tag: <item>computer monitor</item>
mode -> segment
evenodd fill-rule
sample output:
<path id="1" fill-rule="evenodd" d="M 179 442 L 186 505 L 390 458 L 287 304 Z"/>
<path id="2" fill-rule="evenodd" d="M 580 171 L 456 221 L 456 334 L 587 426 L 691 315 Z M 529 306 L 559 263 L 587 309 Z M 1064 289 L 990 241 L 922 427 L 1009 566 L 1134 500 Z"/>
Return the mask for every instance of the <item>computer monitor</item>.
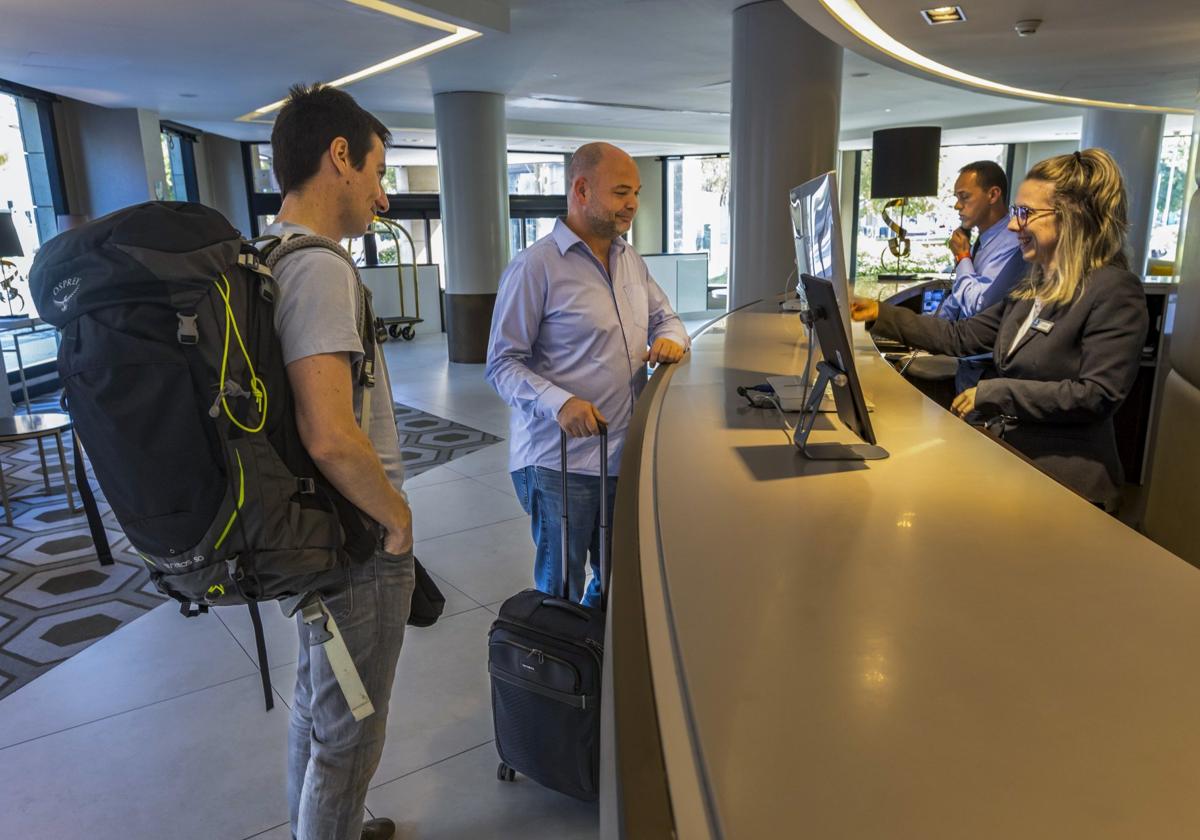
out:
<path id="1" fill-rule="evenodd" d="M 850 331 L 849 305 L 850 291 L 842 238 L 836 174 L 831 170 L 792 189 L 789 196 L 794 239 L 797 277 L 805 273 L 832 282 L 847 335 Z M 797 279 L 796 290 L 802 309 L 805 305 L 802 283 Z"/>
<path id="2" fill-rule="evenodd" d="M 818 378 L 813 390 L 814 396 L 797 426 L 795 443 L 806 457 L 823 460 L 872 460 L 888 457 L 888 452 L 878 446 L 856 369 L 849 329 L 845 328 L 834 282 L 805 273 L 801 275 L 801 283 L 812 318 L 822 358 L 817 366 Z M 838 417 L 850 430 L 862 440 L 864 444 L 808 443 L 807 438 L 812 429 L 821 396 L 831 383 Z"/>

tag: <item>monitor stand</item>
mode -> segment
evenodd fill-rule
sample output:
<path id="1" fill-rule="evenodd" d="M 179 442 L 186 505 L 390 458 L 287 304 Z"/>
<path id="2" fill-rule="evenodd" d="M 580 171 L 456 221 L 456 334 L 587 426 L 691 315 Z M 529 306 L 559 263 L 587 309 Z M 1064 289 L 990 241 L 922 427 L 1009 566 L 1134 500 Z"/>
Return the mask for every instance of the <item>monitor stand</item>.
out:
<path id="1" fill-rule="evenodd" d="M 809 444 L 807 440 L 819 412 L 821 399 L 831 382 L 838 387 L 845 387 L 847 378 L 846 374 L 826 360 L 817 362 L 818 378 L 802 411 L 800 420 L 796 428 L 794 443 L 804 456 L 812 460 L 877 460 L 889 457 L 889 453 L 881 447 L 865 443 L 853 444 L 831 443 L 819 443 Z"/>

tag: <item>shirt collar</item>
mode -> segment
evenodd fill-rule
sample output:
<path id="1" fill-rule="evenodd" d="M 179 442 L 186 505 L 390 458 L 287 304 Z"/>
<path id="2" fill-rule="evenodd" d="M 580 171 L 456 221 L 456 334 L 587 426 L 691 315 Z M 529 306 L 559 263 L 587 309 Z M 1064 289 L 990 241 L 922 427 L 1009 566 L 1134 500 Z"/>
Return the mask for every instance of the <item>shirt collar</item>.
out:
<path id="1" fill-rule="evenodd" d="M 1003 231 L 1007 229 L 1010 220 L 1010 216 L 1007 212 L 1003 217 L 987 229 L 980 232 L 979 241 L 981 247 Z"/>
<path id="2" fill-rule="evenodd" d="M 568 250 L 577 243 L 587 250 L 587 244 L 567 226 L 563 218 L 559 216 L 556 220 L 555 225 L 551 234 L 561 255 L 565 256 Z M 628 242 L 622 237 L 617 237 L 614 243 L 620 252 L 628 247 Z"/>

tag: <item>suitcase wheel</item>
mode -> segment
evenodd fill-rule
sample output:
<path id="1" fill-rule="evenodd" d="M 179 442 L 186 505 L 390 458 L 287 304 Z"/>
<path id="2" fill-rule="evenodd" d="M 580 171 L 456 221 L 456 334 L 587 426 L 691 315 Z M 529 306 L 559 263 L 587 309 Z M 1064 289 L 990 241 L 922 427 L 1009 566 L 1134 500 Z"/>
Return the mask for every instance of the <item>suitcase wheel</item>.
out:
<path id="1" fill-rule="evenodd" d="M 508 766 L 503 762 L 498 764 L 497 775 L 498 780 L 502 781 L 511 782 L 515 780 L 516 774 L 515 770 Z"/>

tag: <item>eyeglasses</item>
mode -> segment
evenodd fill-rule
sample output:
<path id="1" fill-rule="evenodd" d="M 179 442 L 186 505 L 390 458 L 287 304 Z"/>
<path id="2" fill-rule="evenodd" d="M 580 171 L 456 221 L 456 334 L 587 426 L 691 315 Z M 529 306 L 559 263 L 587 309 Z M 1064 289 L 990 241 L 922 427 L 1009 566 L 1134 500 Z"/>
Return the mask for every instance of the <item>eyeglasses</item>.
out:
<path id="1" fill-rule="evenodd" d="M 1009 210 L 1009 214 L 1016 219 L 1019 229 L 1023 229 L 1027 227 L 1030 218 L 1043 213 L 1056 213 L 1059 211 L 1055 208 L 1032 208 L 1021 205 L 1010 205 Z"/>

